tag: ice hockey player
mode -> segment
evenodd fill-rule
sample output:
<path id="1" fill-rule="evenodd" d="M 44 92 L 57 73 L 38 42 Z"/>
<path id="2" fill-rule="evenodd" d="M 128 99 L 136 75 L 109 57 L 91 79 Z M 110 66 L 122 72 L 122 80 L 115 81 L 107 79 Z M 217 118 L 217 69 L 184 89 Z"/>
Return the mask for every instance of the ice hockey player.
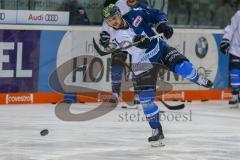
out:
<path id="1" fill-rule="evenodd" d="M 128 41 L 133 42 L 140 42 L 135 46 L 133 46 L 125 50 L 132 56 L 132 69 L 135 76 L 141 105 L 143 106 L 143 111 L 152 129 L 152 136 L 147 139 L 154 146 L 161 145 L 161 141 L 164 137 L 161 124 L 159 118 L 159 112 L 158 107 L 154 101 L 157 77 L 157 73 L 159 64 L 165 65 L 170 70 L 195 83 L 202 86 L 209 88 L 213 85 L 211 81 L 200 76 L 199 75 L 194 67 L 185 56 L 181 54 L 174 48 L 170 46 L 164 41 L 159 38 L 152 39 L 148 38 L 155 35 L 155 33 L 148 23 L 150 23 L 156 26 L 156 31 L 159 33 L 163 33 L 166 38 L 171 38 L 174 29 L 167 24 L 167 15 L 156 9 L 140 10 L 142 9 L 133 10 L 122 16 L 119 7 L 113 4 L 111 4 L 103 9 L 104 18 L 108 25 L 113 28 L 113 32 L 111 36 L 111 42 L 117 46 L 121 46 Z"/>
<path id="2" fill-rule="evenodd" d="M 127 55 L 124 53 L 119 52 L 119 53 L 112 54 L 111 68 L 111 72 L 112 90 L 114 96 L 111 99 L 111 101 L 115 101 L 119 98 L 122 79 L 124 77 L 122 77 L 124 69 L 122 62 L 125 62 L 127 58 Z M 123 15 L 127 13 L 131 10 L 135 8 L 136 9 L 137 8 L 148 9 L 149 7 L 146 3 L 140 2 L 137 0 L 106 0 L 104 4 L 104 7 L 106 7 L 110 4 L 114 4 L 119 7 L 120 10 L 122 14 Z M 104 20 L 102 28 L 103 31 L 100 34 L 100 43 L 104 48 L 108 47 L 110 40 L 111 29 L 110 28 L 106 23 Z M 137 93 L 135 93 L 134 101 L 134 105 L 135 103 L 137 105 L 132 107 L 139 107 L 137 106 L 139 103 L 139 98 Z M 135 82 L 133 85 L 135 86 Z"/>
<path id="3" fill-rule="evenodd" d="M 221 52 L 225 54 L 228 53 L 229 53 L 229 65 L 230 81 L 230 85 L 232 89 L 232 98 L 229 102 L 229 103 L 231 106 L 232 107 L 238 107 L 239 100 L 240 82 L 240 11 L 237 11 L 233 17 L 231 19 L 231 23 L 228 25 L 226 27 L 224 31 L 224 35 L 221 42 L 220 47 Z"/>

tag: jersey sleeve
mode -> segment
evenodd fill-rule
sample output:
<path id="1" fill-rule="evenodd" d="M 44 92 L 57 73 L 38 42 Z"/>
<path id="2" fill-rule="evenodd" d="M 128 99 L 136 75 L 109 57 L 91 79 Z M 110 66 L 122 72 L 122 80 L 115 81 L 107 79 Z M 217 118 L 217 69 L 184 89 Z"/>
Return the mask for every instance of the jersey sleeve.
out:
<path id="1" fill-rule="evenodd" d="M 106 31 L 106 32 L 110 33 L 110 28 L 111 28 L 104 20 L 102 26 L 102 31 Z"/>
<path id="2" fill-rule="evenodd" d="M 117 30 L 119 31 L 114 31 L 111 37 L 111 40 L 114 44 L 119 45 L 125 41 L 133 42 L 132 41 L 132 39 L 130 35 L 126 32 L 124 31 L 126 30 Z"/>
<path id="3" fill-rule="evenodd" d="M 113 33 L 111 37 L 111 42 L 117 46 L 119 47 L 124 44 L 127 44 L 124 42 L 132 42 L 132 35 L 131 35 L 127 32 L 124 30 L 120 30 L 113 32 Z M 132 51 L 132 47 L 125 49 L 122 51 L 126 51 L 130 53 L 131 54 L 133 50 Z"/>
<path id="4" fill-rule="evenodd" d="M 163 12 L 157 9 L 153 9 L 149 8 L 147 10 L 143 10 L 142 9 L 141 14 L 144 20 L 148 23 L 156 25 L 167 22 L 167 15 Z"/>
<path id="5" fill-rule="evenodd" d="M 238 11 L 231 19 L 231 21 L 229 25 L 224 29 L 224 34 L 223 38 L 225 38 L 231 41 L 235 31 L 237 30 L 238 26 L 238 25 L 240 22 L 240 11 Z"/>

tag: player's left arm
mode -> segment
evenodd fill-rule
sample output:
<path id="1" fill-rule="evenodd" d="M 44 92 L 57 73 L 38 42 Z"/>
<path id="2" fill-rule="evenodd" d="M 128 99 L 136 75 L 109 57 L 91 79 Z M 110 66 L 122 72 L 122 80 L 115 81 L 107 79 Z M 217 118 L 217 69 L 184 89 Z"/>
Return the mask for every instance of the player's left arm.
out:
<path id="1" fill-rule="evenodd" d="M 238 27 L 240 27 L 238 24 L 239 24 L 240 18 L 240 11 L 238 11 L 231 19 L 230 23 L 224 30 L 224 35 L 221 41 L 220 46 L 220 51 L 225 54 L 228 53 L 230 46 L 230 45 L 232 38 Z"/>
<path id="2" fill-rule="evenodd" d="M 159 23 L 167 22 L 168 20 L 167 15 L 163 12 L 161 10 L 148 8 L 147 10 L 141 10 L 139 14 L 141 14 L 141 15 L 144 19 L 144 21 L 148 23 L 155 24 L 155 25 Z"/>
<path id="3" fill-rule="evenodd" d="M 168 39 L 172 37 L 173 33 L 173 28 L 167 24 L 168 20 L 167 15 L 163 12 L 157 9 L 148 9 L 146 10 L 142 10 L 142 15 L 145 22 L 148 23 L 154 24 L 157 32 L 159 33 L 163 33 L 166 38 Z"/>
<path id="4" fill-rule="evenodd" d="M 225 38 L 231 41 L 234 33 L 237 29 L 239 26 L 238 26 L 240 19 L 240 11 L 238 11 L 231 19 L 230 24 L 226 27 L 224 31 L 224 35 L 223 38 Z"/>

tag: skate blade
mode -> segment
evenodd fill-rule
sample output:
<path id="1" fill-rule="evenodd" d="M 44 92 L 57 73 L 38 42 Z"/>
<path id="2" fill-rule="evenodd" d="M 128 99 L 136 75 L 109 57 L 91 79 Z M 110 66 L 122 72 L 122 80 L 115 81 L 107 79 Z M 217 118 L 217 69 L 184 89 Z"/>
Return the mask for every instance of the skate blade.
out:
<path id="1" fill-rule="evenodd" d="M 238 105 L 234 105 L 229 107 L 231 109 L 238 109 L 239 108 Z"/>
<path id="2" fill-rule="evenodd" d="M 153 147 L 164 147 L 165 145 L 162 140 L 157 140 L 159 141 L 153 141 L 149 142 L 152 148 Z"/>
<path id="3" fill-rule="evenodd" d="M 142 110 L 142 106 L 140 105 L 134 105 L 132 106 L 122 106 L 122 108 L 127 109 L 133 109 L 136 110 L 134 109 L 138 110 Z"/>

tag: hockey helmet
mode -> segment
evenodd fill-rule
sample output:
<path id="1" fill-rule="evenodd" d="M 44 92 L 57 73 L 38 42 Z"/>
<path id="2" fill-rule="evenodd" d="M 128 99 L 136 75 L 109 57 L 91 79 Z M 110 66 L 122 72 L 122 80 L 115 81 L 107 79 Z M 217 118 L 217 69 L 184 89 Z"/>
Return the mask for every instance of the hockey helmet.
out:
<path id="1" fill-rule="evenodd" d="M 120 7 L 115 6 L 117 5 L 111 4 L 107 6 L 108 7 L 103 8 L 103 15 L 104 19 L 107 19 L 111 17 L 116 15 L 121 16 L 121 12 L 119 8 Z"/>

